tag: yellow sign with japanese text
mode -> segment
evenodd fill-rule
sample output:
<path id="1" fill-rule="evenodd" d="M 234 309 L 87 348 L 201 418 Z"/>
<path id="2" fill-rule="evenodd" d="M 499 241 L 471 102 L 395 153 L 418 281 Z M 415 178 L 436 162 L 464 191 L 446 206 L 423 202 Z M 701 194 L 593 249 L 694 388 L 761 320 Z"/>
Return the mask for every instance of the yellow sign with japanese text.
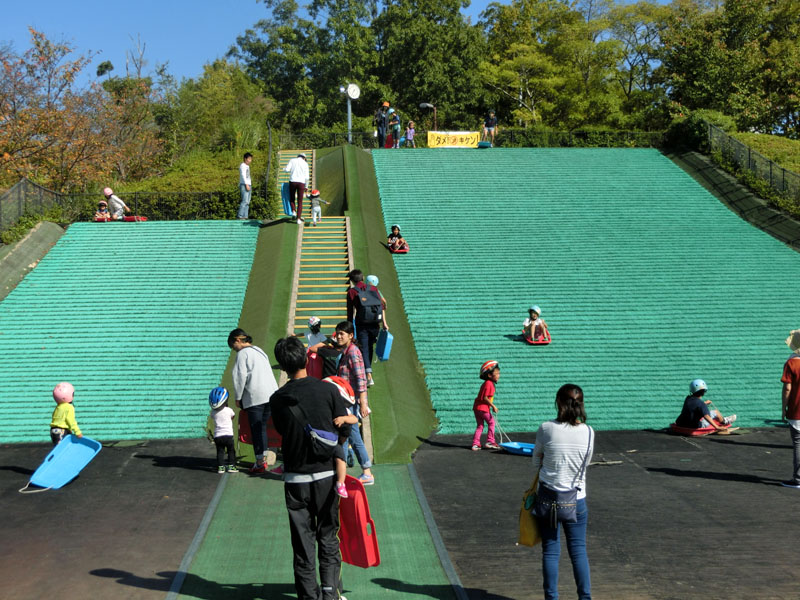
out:
<path id="1" fill-rule="evenodd" d="M 446 148 L 463 147 L 476 148 L 480 140 L 480 132 L 445 132 L 429 131 L 427 135 L 428 148 Z"/>

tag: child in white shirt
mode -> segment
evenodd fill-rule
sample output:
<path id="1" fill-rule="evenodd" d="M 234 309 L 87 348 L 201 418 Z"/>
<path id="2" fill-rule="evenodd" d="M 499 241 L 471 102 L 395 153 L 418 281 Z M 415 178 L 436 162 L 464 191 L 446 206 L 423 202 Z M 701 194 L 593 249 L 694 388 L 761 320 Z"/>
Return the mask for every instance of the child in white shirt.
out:
<path id="1" fill-rule="evenodd" d="M 221 474 L 226 472 L 231 473 L 239 472 L 236 466 L 236 458 L 233 434 L 233 420 L 236 414 L 227 404 L 228 392 L 225 388 L 220 386 L 213 389 L 209 395 L 209 402 L 211 409 L 211 417 L 214 422 L 214 441 L 217 451 L 217 472 Z M 227 451 L 227 461 L 224 459 Z"/>
<path id="2" fill-rule="evenodd" d="M 545 339 L 549 335 L 545 321 L 540 317 L 541 311 L 540 307 L 537 305 L 532 305 L 529 310 L 529 317 L 524 320 L 523 325 L 523 334 L 528 342 L 540 341 Z"/>

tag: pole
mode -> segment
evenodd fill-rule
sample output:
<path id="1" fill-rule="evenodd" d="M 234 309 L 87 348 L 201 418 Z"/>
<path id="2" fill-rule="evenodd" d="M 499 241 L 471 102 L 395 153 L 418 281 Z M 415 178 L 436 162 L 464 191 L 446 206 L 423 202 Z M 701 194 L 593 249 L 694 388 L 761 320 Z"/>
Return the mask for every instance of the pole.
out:
<path id="1" fill-rule="evenodd" d="M 438 131 L 437 118 L 437 110 L 435 106 L 433 107 L 434 115 L 434 130 Z"/>
<path id="2" fill-rule="evenodd" d="M 347 95 L 347 117 L 348 143 L 352 145 L 352 121 L 351 104 L 351 100 L 349 95 Z"/>

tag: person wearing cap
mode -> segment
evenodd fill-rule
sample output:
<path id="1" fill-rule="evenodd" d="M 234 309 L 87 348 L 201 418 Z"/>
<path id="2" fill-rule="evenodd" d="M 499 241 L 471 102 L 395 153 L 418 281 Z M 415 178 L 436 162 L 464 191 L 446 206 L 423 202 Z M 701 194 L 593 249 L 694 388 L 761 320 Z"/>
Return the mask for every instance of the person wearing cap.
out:
<path id="1" fill-rule="evenodd" d="M 249 213 L 249 206 L 251 198 L 252 188 L 251 181 L 250 166 L 253 156 L 248 152 L 243 155 L 243 161 L 239 167 L 239 171 L 240 177 L 239 181 L 240 195 L 241 199 L 237 214 L 237 218 L 243 220 L 248 219 Z"/>
<path id="2" fill-rule="evenodd" d="M 290 173 L 290 185 L 289 198 L 292 214 L 296 219 L 297 224 L 303 223 L 302 214 L 302 207 L 303 199 L 309 180 L 309 170 L 305 153 L 300 152 L 295 158 L 290 160 L 283 171 Z"/>
<path id="3" fill-rule="evenodd" d="M 781 414 L 783 419 L 788 422 L 793 449 L 793 469 L 792 478 L 780 483 L 785 487 L 800 489 L 800 330 L 792 330 L 785 342 L 793 352 L 785 363 L 781 380 L 783 384 L 782 393 L 782 405 Z"/>
<path id="4" fill-rule="evenodd" d="M 321 207 L 321 202 L 327 205 L 331 204 L 330 203 L 320 198 L 320 191 L 315 189 L 311 191 L 310 197 L 312 218 L 312 225 L 316 227 L 318 219 L 320 222 L 322 218 Z"/>
<path id="5" fill-rule="evenodd" d="M 489 115 L 485 118 L 483 130 L 482 141 L 486 141 L 490 136 L 492 145 L 494 145 L 495 137 L 498 130 L 498 120 L 493 110 L 489 110 Z"/>
<path id="6" fill-rule="evenodd" d="M 383 148 L 386 140 L 387 116 L 387 112 L 390 106 L 390 102 L 384 101 L 375 114 L 373 119 L 373 123 L 376 128 L 377 136 L 378 148 Z"/>

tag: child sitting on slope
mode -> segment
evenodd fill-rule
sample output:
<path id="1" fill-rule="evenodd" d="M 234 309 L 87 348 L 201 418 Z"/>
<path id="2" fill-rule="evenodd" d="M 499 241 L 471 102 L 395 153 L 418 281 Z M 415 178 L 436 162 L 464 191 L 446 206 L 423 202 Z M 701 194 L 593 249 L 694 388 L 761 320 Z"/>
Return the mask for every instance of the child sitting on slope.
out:
<path id="1" fill-rule="evenodd" d="M 543 340 L 549 336 L 546 323 L 540 316 L 541 310 L 538 305 L 532 305 L 529 310 L 529 316 L 523 321 L 523 334 L 526 340 L 530 343 Z"/>

